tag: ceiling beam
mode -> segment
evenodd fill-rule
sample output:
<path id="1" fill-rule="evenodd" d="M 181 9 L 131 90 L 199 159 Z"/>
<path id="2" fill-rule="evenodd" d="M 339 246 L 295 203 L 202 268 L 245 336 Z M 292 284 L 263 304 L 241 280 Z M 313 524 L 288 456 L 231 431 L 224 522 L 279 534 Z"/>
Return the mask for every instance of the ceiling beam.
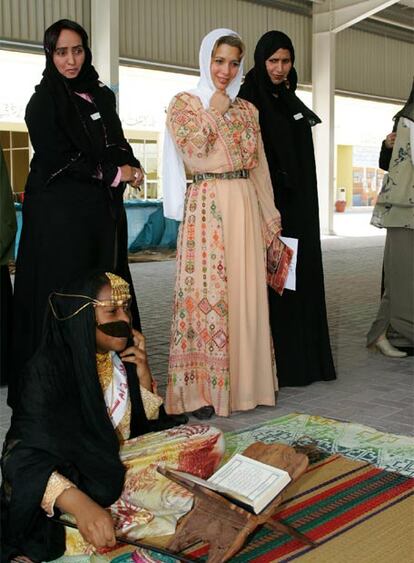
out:
<path id="1" fill-rule="evenodd" d="M 398 0 L 361 0 L 357 2 L 350 0 L 324 0 L 324 3 L 314 3 L 313 8 L 313 31 L 317 33 L 332 32 L 337 33 L 368 18 L 398 2 Z"/>
<path id="2" fill-rule="evenodd" d="M 373 15 L 375 16 L 371 16 L 371 19 L 385 24 L 387 25 L 391 25 L 396 27 L 414 32 L 414 26 L 413 24 L 409 24 L 403 23 L 399 21 L 391 19 L 387 17 L 379 16 Z"/>

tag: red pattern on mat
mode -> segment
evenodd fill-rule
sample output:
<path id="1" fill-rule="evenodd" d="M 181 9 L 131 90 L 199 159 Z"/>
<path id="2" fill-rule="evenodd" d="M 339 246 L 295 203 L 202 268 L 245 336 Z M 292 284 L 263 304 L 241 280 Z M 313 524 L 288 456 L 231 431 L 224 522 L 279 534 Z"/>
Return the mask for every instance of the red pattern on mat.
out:
<path id="1" fill-rule="evenodd" d="M 374 467 L 368 464 L 363 464 L 358 468 L 358 462 L 352 471 L 349 466 L 340 468 L 337 476 L 326 481 L 286 501 L 288 505 L 293 501 L 293 505 L 280 510 L 274 517 L 288 521 L 310 538 L 321 544 L 329 541 L 408 497 L 414 490 L 414 480 L 395 473 L 391 473 Z M 269 531 L 255 534 L 242 552 L 231 560 L 237 562 L 252 561 L 256 563 L 287 562 L 295 559 L 311 549 L 295 539 Z M 341 456 L 334 456 L 312 467 L 309 472 L 335 462 L 341 463 Z M 191 557 L 205 557 L 208 553 L 208 546 L 203 546 L 191 551 Z M 307 495 L 306 500 L 297 502 L 301 495 Z"/>
<path id="2" fill-rule="evenodd" d="M 384 472 L 373 467 L 369 472 L 357 476 L 343 483 L 337 485 L 329 489 L 329 495 L 331 496 L 354 486 L 365 481 L 371 477 Z M 278 512 L 277 517 L 281 519 L 285 519 L 294 513 L 313 505 L 320 500 L 324 499 L 327 495 L 326 491 L 324 491 L 303 502 L 296 504 L 293 506 Z"/>

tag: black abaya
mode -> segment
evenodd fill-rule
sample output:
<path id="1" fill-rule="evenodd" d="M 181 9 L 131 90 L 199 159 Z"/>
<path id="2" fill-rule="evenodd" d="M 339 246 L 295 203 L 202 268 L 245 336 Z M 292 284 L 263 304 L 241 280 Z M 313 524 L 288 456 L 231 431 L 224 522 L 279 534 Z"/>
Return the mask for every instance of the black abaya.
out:
<path id="1" fill-rule="evenodd" d="M 298 386 L 310 384 L 314 381 L 335 379 L 335 373 L 330 346 L 326 312 L 322 257 L 321 252 L 317 190 L 312 138 L 309 124 L 302 122 L 287 122 L 291 129 L 299 173 L 298 185 L 288 189 L 278 189 L 275 179 L 275 170 L 271 171 L 276 206 L 282 215 L 282 235 L 299 239 L 296 275 L 296 291 L 285 290 L 282 297 L 269 287 L 269 305 L 272 334 L 275 348 L 278 380 L 280 386 Z"/>
<path id="2" fill-rule="evenodd" d="M 78 131 L 69 124 L 62 126 L 59 106 L 51 82 L 44 79 L 29 102 L 26 112 L 26 120 L 35 153 L 26 187 L 23 208 L 23 225 L 16 265 L 13 341 L 14 358 L 13 379 L 9 381 L 8 403 L 12 406 L 16 403 L 17 378 L 26 361 L 30 359 L 39 344 L 48 295 L 61 288 L 81 273 L 95 268 L 116 273 L 131 284 L 133 326 L 140 330 L 140 319 L 128 264 L 126 215 L 123 205 L 123 182 L 114 188 L 110 187 L 120 165 L 140 166 L 123 136 L 120 122 L 115 110 L 115 98 L 112 92 L 102 85 L 91 103 L 75 94 L 68 94 L 74 115 L 78 117 Z M 88 153 L 88 144 L 92 147 Z"/>
<path id="3" fill-rule="evenodd" d="M 11 328 L 11 321 L 12 301 L 13 297 L 12 290 L 12 286 L 10 278 L 9 269 L 7 265 L 0 265 L 0 336 L 0 386 L 7 385 L 11 364 L 10 344 Z"/>
<path id="4" fill-rule="evenodd" d="M 55 471 L 64 476 L 102 507 L 108 507 L 120 497 L 124 482 L 125 468 L 119 456 L 120 443 L 109 413 L 97 371 L 96 354 L 96 320 L 94 306 L 89 306 L 109 280 L 102 272 L 90 272 L 82 279 L 71 284 L 67 289 L 66 296 L 54 296 L 54 309 L 49 308 L 40 346 L 34 356 L 25 366 L 18 390 L 19 400 L 13 409 L 11 424 L 4 443 L 1 462 L 2 480 L 0 492 L 1 514 L 0 527 L 1 561 L 8 562 L 17 556 L 24 556 L 33 561 L 49 561 L 61 556 L 65 550 L 64 528 L 47 516 L 41 505 L 50 475 Z M 149 432 L 162 430 L 186 422 L 182 417 L 170 417 L 160 409 L 159 419 L 149 421 L 145 413 L 136 366 L 128 361 L 124 365 L 131 411 L 129 439 Z M 55 509 L 56 517 L 61 514 Z"/>
<path id="5" fill-rule="evenodd" d="M 58 360 L 64 358 L 64 350 L 54 356 L 57 364 L 45 355 L 36 357 L 28 364 L 20 393 L 19 402 L 13 412 L 12 423 L 4 444 L 1 464 L 3 481 L 0 493 L 2 510 L 0 527 L 2 563 L 22 554 L 34 561 L 48 561 L 62 556 L 65 549 L 65 538 L 64 527 L 50 519 L 40 506 L 48 480 L 53 471 L 58 471 L 101 506 L 107 507 L 118 499 L 123 489 L 125 469 L 119 457 L 119 442 L 108 415 L 96 373 L 85 371 L 81 373 L 77 366 L 69 366 L 70 362 Z M 131 438 L 152 430 L 151 424 L 146 420 L 136 372 L 126 365 L 131 403 Z M 77 350 L 78 355 L 83 356 L 83 351 Z"/>
<path id="6" fill-rule="evenodd" d="M 282 297 L 269 288 L 270 320 L 277 364 L 277 374 L 280 386 L 303 386 L 319 380 L 331 380 L 336 378 L 330 346 L 325 300 L 323 270 L 320 239 L 318 201 L 316 175 L 311 127 L 321 120 L 294 94 L 297 82 L 296 70 L 292 67 L 287 82 L 277 86 L 271 83 L 264 62 L 280 48 L 289 50 L 294 64 L 294 50 L 289 38 L 281 32 L 268 32 L 258 42 L 255 53 L 255 66 L 250 70 L 238 95 L 252 102 L 258 109 L 265 150 L 273 185 L 275 203 L 282 216 L 282 235 L 299 239 L 296 275 L 296 291 L 285 290 Z"/>

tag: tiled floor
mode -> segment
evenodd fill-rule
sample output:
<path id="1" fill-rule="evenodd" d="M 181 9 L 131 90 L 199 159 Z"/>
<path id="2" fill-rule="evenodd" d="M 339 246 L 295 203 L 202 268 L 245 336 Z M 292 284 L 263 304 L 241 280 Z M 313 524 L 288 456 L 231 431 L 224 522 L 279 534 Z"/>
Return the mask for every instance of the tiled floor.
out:
<path id="1" fill-rule="evenodd" d="M 325 274 L 328 312 L 332 346 L 338 377 L 334 382 L 319 382 L 304 388 L 282 388 L 276 408 L 260 407 L 246 413 L 236 413 L 227 419 L 217 417 L 212 419 L 214 424 L 226 431 L 239 429 L 292 412 L 302 412 L 362 423 L 384 431 L 409 435 L 414 435 L 413 418 L 414 358 L 390 359 L 365 349 L 365 335 L 376 313 L 378 304 L 382 255 L 384 240 L 382 236 L 367 237 L 331 237 L 323 240 Z M 170 323 L 175 265 L 173 261 L 130 264 L 142 316 L 143 328 L 147 338 L 151 366 L 162 393 L 165 388 Z M 1 389 L 0 437 L 1 441 L 9 424 L 10 412 L 5 405 L 5 390 Z"/>

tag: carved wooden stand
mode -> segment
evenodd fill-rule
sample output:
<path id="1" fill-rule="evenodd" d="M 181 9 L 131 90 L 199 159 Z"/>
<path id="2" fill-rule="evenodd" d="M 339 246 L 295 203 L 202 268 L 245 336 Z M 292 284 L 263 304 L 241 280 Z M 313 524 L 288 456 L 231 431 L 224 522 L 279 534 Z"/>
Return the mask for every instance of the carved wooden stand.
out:
<path id="1" fill-rule="evenodd" d="M 249 535 L 260 525 L 264 525 L 281 532 L 290 534 L 308 545 L 316 545 L 311 540 L 291 526 L 272 518 L 282 500 L 282 494 L 278 495 L 260 514 L 255 515 L 234 504 L 229 500 L 213 491 L 172 474 L 167 469 L 159 468 L 160 472 L 168 478 L 181 485 L 193 493 L 195 497 L 193 509 L 180 521 L 175 534 L 168 546 L 171 551 L 177 553 L 197 542 L 202 541 L 210 545 L 208 563 L 221 563 L 227 561 L 241 549 Z M 293 483 L 306 471 L 308 464 L 308 459 L 306 455 L 296 453 L 292 447 L 281 444 L 268 445 L 257 441 L 246 449 L 243 454 L 254 459 L 285 470 L 290 474 Z"/>

